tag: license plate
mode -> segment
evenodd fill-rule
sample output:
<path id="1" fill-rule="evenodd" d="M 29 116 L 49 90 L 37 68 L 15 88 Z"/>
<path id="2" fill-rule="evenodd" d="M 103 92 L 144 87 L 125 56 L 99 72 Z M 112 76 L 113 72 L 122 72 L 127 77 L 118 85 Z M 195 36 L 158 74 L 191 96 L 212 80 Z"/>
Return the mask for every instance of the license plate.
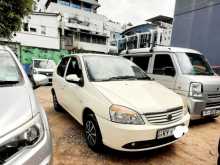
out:
<path id="1" fill-rule="evenodd" d="M 168 137 L 173 136 L 174 132 L 174 131 L 176 127 L 171 127 L 173 128 L 162 129 L 157 131 L 157 139 L 160 139 Z"/>
<path id="2" fill-rule="evenodd" d="M 203 117 L 207 116 L 211 116 L 220 115 L 220 109 L 216 109 L 212 110 L 206 110 L 202 112 L 202 116 L 205 116 Z"/>

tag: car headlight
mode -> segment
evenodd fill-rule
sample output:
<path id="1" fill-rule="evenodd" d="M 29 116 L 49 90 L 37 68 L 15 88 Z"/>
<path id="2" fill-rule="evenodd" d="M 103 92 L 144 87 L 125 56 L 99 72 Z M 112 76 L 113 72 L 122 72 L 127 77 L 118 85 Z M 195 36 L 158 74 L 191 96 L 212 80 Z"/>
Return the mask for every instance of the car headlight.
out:
<path id="1" fill-rule="evenodd" d="M 203 96 L 202 92 L 203 94 L 203 85 L 200 83 L 191 83 L 190 86 L 189 92 L 189 96 L 194 97 L 202 97 Z"/>
<path id="2" fill-rule="evenodd" d="M 116 105 L 112 105 L 110 108 L 110 117 L 112 122 L 114 122 L 124 124 L 142 125 L 144 125 L 145 124 L 142 118 L 138 113 L 133 110 L 123 106 Z"/>
<path id="3" fill-rule="evenodd" d="M 12 137 L 2 144 L 1 143 L 0 150 L 0 160 L 4 160 L 10 157 L 19 151 L 26 147 L 28 147 L 36 144 L 43 138 L 44 134 L 44 128 L 43 123 L 41 119 L 41 115 L 39 113 L 34 119 L 25 125 L 22 129 L 21 133 L 17 134 L 16 136 Z"/>
<path id="4" fill-rule="evenodd" d="M 38 71 L 35 69 L 33 69 L 33 74 L 38 74 Z"/>

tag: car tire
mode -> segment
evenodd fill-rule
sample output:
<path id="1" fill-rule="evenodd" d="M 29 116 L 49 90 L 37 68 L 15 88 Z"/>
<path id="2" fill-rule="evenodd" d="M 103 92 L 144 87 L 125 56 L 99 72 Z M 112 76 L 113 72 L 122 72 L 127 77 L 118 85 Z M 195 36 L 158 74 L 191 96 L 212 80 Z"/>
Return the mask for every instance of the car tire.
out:
<path id="1" fill-rule="evenodd" d="M 59 103 L 57 99 L 56 95 L 54 91 L 52 91 L 52 95 L 53 101 L 54 110 L 57 112 L 63 112 L 63 109 Z"/>
<path id="2" fill-rule="evenodd" d="M 103 148 L 102 136 L 101 135 L 100 129 L 98 125 L 97 121 L 94 114 L 90 114 L 86 116 L 84 120 L 84 133 L 87 145 L 94 151 L 96 152 L 100 152 Z"/>

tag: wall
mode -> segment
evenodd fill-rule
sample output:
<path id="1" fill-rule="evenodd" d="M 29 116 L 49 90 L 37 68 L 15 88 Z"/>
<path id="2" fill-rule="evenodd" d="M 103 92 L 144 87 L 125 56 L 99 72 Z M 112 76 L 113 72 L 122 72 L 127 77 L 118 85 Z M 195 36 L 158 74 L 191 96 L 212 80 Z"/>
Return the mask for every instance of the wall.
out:
<path id="1" fill-rule="evenodd" d="M 212 65 L 220 65 L 220 55 L 219 57 L 220 47 L 219 45 L 220 41 L 220 23 L 219 19 L 220 15 L 220 0 L 191 0 L 181 1 L 183 0 L 177 0 L 176 5 L 176 9 L 175 14 L 173 31 L 172 36 L 172 41 L 171 46 L 185 47 L 195 49 L 201 51 L 208 59 Z"/>
<path id="2" fill-rule="evenodd" d="M 26 31 L 23 29 L 19 32 L 17 32 L 15 37 L 11 40 L 14 42 L 17 42 L 22 44 L 20 45 L 37 47 L 43 48 L 52 49 L 60 49 L 60 39 L 58 30 L 59 24 L 59 16 L 48 16 L 44 14 L 32 14 L 24 19 L 23 22 L 24 23 L 28 23 L 28 31 Z M 46 34 L 42 33 L 42 26 L 46 27 L 45 28 L 45 33 Z M 35 28 L 37 32 L 33 32 L 29 29 L 31 28 Z"/>
<path id="3" fill-rule="evenodd" d="M 69 55 L 69 52 L 65 50 L 53 50 L 37 48 L 32 47 L 28 47 L 22 46 L 21 49 L 21 63 L 24 64 L 28 65 L 32 63 L 32 59 L 34 58 L 43 59 L 49 59 L 54 60 L 57 64 L 61 58 L 65 56 Z"/>

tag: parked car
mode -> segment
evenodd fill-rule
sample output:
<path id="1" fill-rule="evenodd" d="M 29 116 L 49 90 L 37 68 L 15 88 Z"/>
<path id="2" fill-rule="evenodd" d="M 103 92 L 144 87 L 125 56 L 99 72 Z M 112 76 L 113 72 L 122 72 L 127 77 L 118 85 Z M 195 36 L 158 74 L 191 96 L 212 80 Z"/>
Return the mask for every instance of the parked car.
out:
<path id="1" fill-rule="evenodd" d="M 156 47 L 151 50 L 147 48 L 124 51 L 120 54 L 126 58 L 129 59 L 142 68 L 149 76 L 170 89 L 181 95 L 185 101 L 191 114 L 191 119 L 199 119 L 207 117 L 212 118 L 218 117 L 220 114 L 220 77 L 215 75 L 206 58 L 199 52 L 195 50 L 181 48 L 167 47 Z"/>
<path id="2" fill-rule="evenodd" d="M 63 58 L 54 74 L 53 81 L 53 87 L 52 92 L 55 111 L 60 111 L 62 107 L 74 117 L 79 123 L 83 125 L 86 141 L 89 147 L 95 151 L 100 151 L 103 144 L 114 149 L 124 151 L 139 151 L 148 150 L 161 147 L 175 142 L 187 132 L 190 116 L 180 96 L 156 82 L 152 81 L 141 69 L 130 61 L 120 57 L 107 55 L 85 54 L 79 54 Z"/>
<path id="3" fill-rule="evenodd" d="M 220 66 L 213 66 L 212 68 L 216 74 L 220 76 Z"/>
<path id="4" fill-rule="evenodd" d="M 44 111 L 37 101 L 33 92 L 31 84 L 26 74 L 21 65 L 12 51 L 8 47 L 0 46 L 0 97 L 1 101 L 0 106 L 1 106 L 0 115 L 0 164 L 48 164 L 51 162 L 52 154 L 52 149 L 51 138 L 48 124 L 46 115 Z M 42 77 L 36 82 L 40 85 L 47 82 L 45 76 L 43 80 Z"/>
<path id="5" fill-rule="evenodd" d="M 37 74 L 39 74 L 44 75 L 48 77 L 49 83 L 50 85 L 52 82 L 53 72 L 56 66 L 55 62 L 53 60 L 43 59 L 33 59 L 32 62 L 30 74 L 32 82 L 35 83 L 33 80 L 33 76 Z"/>

